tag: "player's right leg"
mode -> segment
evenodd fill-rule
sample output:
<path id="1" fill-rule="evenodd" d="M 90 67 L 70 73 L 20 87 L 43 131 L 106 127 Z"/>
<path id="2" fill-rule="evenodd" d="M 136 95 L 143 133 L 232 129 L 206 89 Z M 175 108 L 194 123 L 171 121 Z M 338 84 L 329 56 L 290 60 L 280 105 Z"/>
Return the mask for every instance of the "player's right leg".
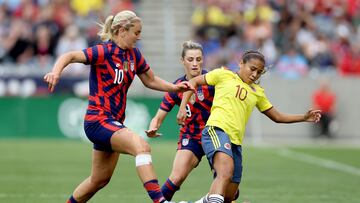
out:
<path id="1" fill-rule="evenodd" d="M 208 126 L 204 128 L 202 135 L 202 145 L 205 153 L 211 166 L 215 172 L 215 177 L 211 185 L 208 197 L 208 202 L 210 203 L 214 202 L 218 203 L 222 203 L 224 200 L 225 192 L 233 176 L 234 168 L 234 162 L 232 153 L 231 144 L 229 137 L 222 129 L 212 126 Z"/>
<path id="2" fill-rule="evenodd" d="M 68 203 L 79 203 L 86 202 L 98 191 L 106 185 L 107 185 L 111 178 L 117 163 L 119 155 L 119 153 L 115 152 L 108 152 L 96 150 L 93 150 L 92 161 L 92 166 L 91 175 L 82 182 L 75 190 L 72 196 L 68 201 Z"/>
<path id="3" fill-rule="evenodd" d="M 232 156 L 233 156 L 234 164 L 234 171 L 231 182 L 228 186 L 226 190 L 224 203 L 230 203 L 234 200 L 236 200 L 239 196 L 240 191 L 239 190 L 239 185 L 241 181 L 242 175 L 243 166 L 242 165 L 242 147 L 239 145 L 231 144 Z"/>
<path id="4" fill-rule="evenodd" d="M 179 190 L 182 184 L 190 173 L 199 163 L 201 159 L 204 154 L 201 144 L 200 140 L 194 139 L 186 135 L 182 135 L 178 143 L 178 150 L 175 156 L 171 173 L 169 177 L 166 181 L 161 188 L 163 194 L 166 199 L 170 201 L 172 198 L 175 192 Z"/>
<path id="5" fill-rule="evenodd" d="M 143 182 L 144 186 L 153 202 L 156 203 L 164 202 L 165 199 L 162 193 L 152 164 L 151 151 L 150 145 L 141 137 L 127 128 L 124 128 L 119 130 L 114 133 L 110 140 L 112 149 L 117 152 L 122 153 L 133 155 L 135 158 L 135 163 L 138 175 L 142 182 Z"/>

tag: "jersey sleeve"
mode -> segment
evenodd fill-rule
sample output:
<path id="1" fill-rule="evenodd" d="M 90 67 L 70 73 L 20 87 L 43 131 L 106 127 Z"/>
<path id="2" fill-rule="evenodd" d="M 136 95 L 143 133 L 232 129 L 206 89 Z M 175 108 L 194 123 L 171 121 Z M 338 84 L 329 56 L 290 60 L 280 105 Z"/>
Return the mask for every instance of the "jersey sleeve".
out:
<path id="1" fill-rule="evenodd" d="M 205 79 L 207 84 L 210 85 L 214 86 L 215 85 L 219 82 L 221 78 L 220 76 L 223 71 L 223 69 L 221 68 L 217 69 L 215 69 L 205 74 Z"/>
<path id="2" fill-rule="evenodd" d="M 266 96 L 264 90 L 262 89 L 260 94 L 259 95 L 259 96 L 256 106 L 260 112 L 263 112 L 271 108 L 272 106 L 272 105 Z"/>
<path id="3" fill-rule="evenodd" d="M 167 112 L 170 112 L 175 105 L 180 103 L 181 100 L 180 99 L 177 94 L 178 93 L 172 92 L 167 92 L 163 98 L 163 99 L 160 105 L 160 109 L 161 109 Z"/>
<path id="4" fill-rule="evenodd" d="M 98 44 L 98 45 L 93 46 L 82 50 L 86 57 L 86 62 L 83 64 L 92 65 L 105 63 L 104 62 L 109 52 L 106 46 L 102 44 Z"/>
<path id="5" fill-rule="evenodd" d="M 147 63 L 145 59 L 138 48 L 134 48 L 134 50 L 136 61 L 136 74 L 139 74 L 144 73 L 150 69 L 150 67 Z"/>

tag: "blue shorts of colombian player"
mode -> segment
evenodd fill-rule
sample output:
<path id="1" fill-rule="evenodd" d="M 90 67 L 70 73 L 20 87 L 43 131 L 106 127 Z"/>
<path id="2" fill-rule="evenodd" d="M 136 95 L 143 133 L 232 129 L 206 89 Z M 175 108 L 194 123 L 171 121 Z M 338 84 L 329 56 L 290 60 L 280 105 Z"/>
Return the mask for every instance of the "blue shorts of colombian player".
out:
<path id="1" fill-rule="evenodd" d="M 99 116 L 99 120 L 95 121 L 85 121 L 84 124 L 84 129 L 86 134 L 88 138 L 93 144 L 93 148 L 100 151 L 113 152 L 110 141 L 111 137 L 113 133 L 125 127 L 123 124 L 111 118 L 104 116 Z"/>
<path id="2" fill-rule="evenodd" d="M 178 146 L 177 150 L 188 150 L 192 152 L 197 158 L 199 161 L 199 163 L 204 155 L 204 152 L 202 147 L 201 140 L 195 139 L 193 138 L 195 137 L 186 134 L 182 134 L 184 135 L 181 135 L 178 141 Z"/>
<path id="3" fill-rule="evenodd" d="M 234 171 L 232 179 L 232 182 L 237 183 L 241 183 L 242 171 L 242 149 L 240 145 L 236 145 L 231 143 L 229 136 L 221 129 L 217 127 L 211 126 L 206 126 L 202 132 L 202 146 L 212 169 L 213 167 L 213 159 L 216 152 L 222 152 L 227 154 L 233 158 L 234 162 Z M 214 177 L 216 177 L 216 173 L 214 173 Z"/>

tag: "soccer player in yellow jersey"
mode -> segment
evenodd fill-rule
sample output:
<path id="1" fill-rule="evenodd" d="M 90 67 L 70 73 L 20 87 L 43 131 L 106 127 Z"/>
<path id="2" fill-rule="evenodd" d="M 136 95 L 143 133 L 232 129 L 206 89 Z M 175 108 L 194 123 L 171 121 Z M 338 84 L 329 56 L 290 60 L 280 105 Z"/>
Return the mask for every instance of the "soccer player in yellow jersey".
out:
<path id="1" fill-rule="evenodd" d="M 266 96 L 263 88 L 256 84 L 260 77 L 265 71 L 265 58 L 259 51 L 247 51 L 243 55 L 239 64 L 240 70 L 235 73 L 225 68 L 216 69 L 204 75 L 197 76 L 189 81 L 194 87 L 207 84 L 215 86 L 215 94 L 210 116 L 202 133 L 202 146 L 209 162 L 214 171 L 214 178 L 208 194 L 195 203 L 217 203 L 230 202 L 236 199 L 239 193 L 238 188 L 241 180 L 242 170 L 242 161 L 241 148 L 245 131 L 246 124 L 255 106 L 264 114 L 272 120 L 277 123 L 312 122 L 318 122 L 321 116 L 320 111 L 311 109 L 304 114 L 296 115 L 279 112 L 269 101 Z M 184 93 L 177 117 L 177 122 L 182 125 L 186 117 L 186 105 L 193 93 L 189 91 Z"/>

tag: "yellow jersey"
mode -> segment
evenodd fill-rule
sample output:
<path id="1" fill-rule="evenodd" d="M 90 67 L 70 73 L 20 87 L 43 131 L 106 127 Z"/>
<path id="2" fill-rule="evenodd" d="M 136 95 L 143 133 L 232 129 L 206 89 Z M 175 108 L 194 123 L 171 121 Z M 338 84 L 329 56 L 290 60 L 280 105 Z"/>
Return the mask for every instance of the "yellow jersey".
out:
<path id="1" fill-rule="evenodd" d="M 237 145 L 241 145 L 245 134 L 245 127 L 252 112 L 254 107 L 256 106 L 260 112 L 266 111 L 272 107 L 272 105 L 267 98 L 262 87 L 256 84 L 249 85 L 242 81 L 240 77 L 235 73 L 222 67 L 209 72 L 205 75 L 205 79 L 208 85 L 213 85 L 215 88 L 215 93 L 211 109 L 211 113 L 206 125 L 219 127 L 229 135 L 231 142 Z"/>

